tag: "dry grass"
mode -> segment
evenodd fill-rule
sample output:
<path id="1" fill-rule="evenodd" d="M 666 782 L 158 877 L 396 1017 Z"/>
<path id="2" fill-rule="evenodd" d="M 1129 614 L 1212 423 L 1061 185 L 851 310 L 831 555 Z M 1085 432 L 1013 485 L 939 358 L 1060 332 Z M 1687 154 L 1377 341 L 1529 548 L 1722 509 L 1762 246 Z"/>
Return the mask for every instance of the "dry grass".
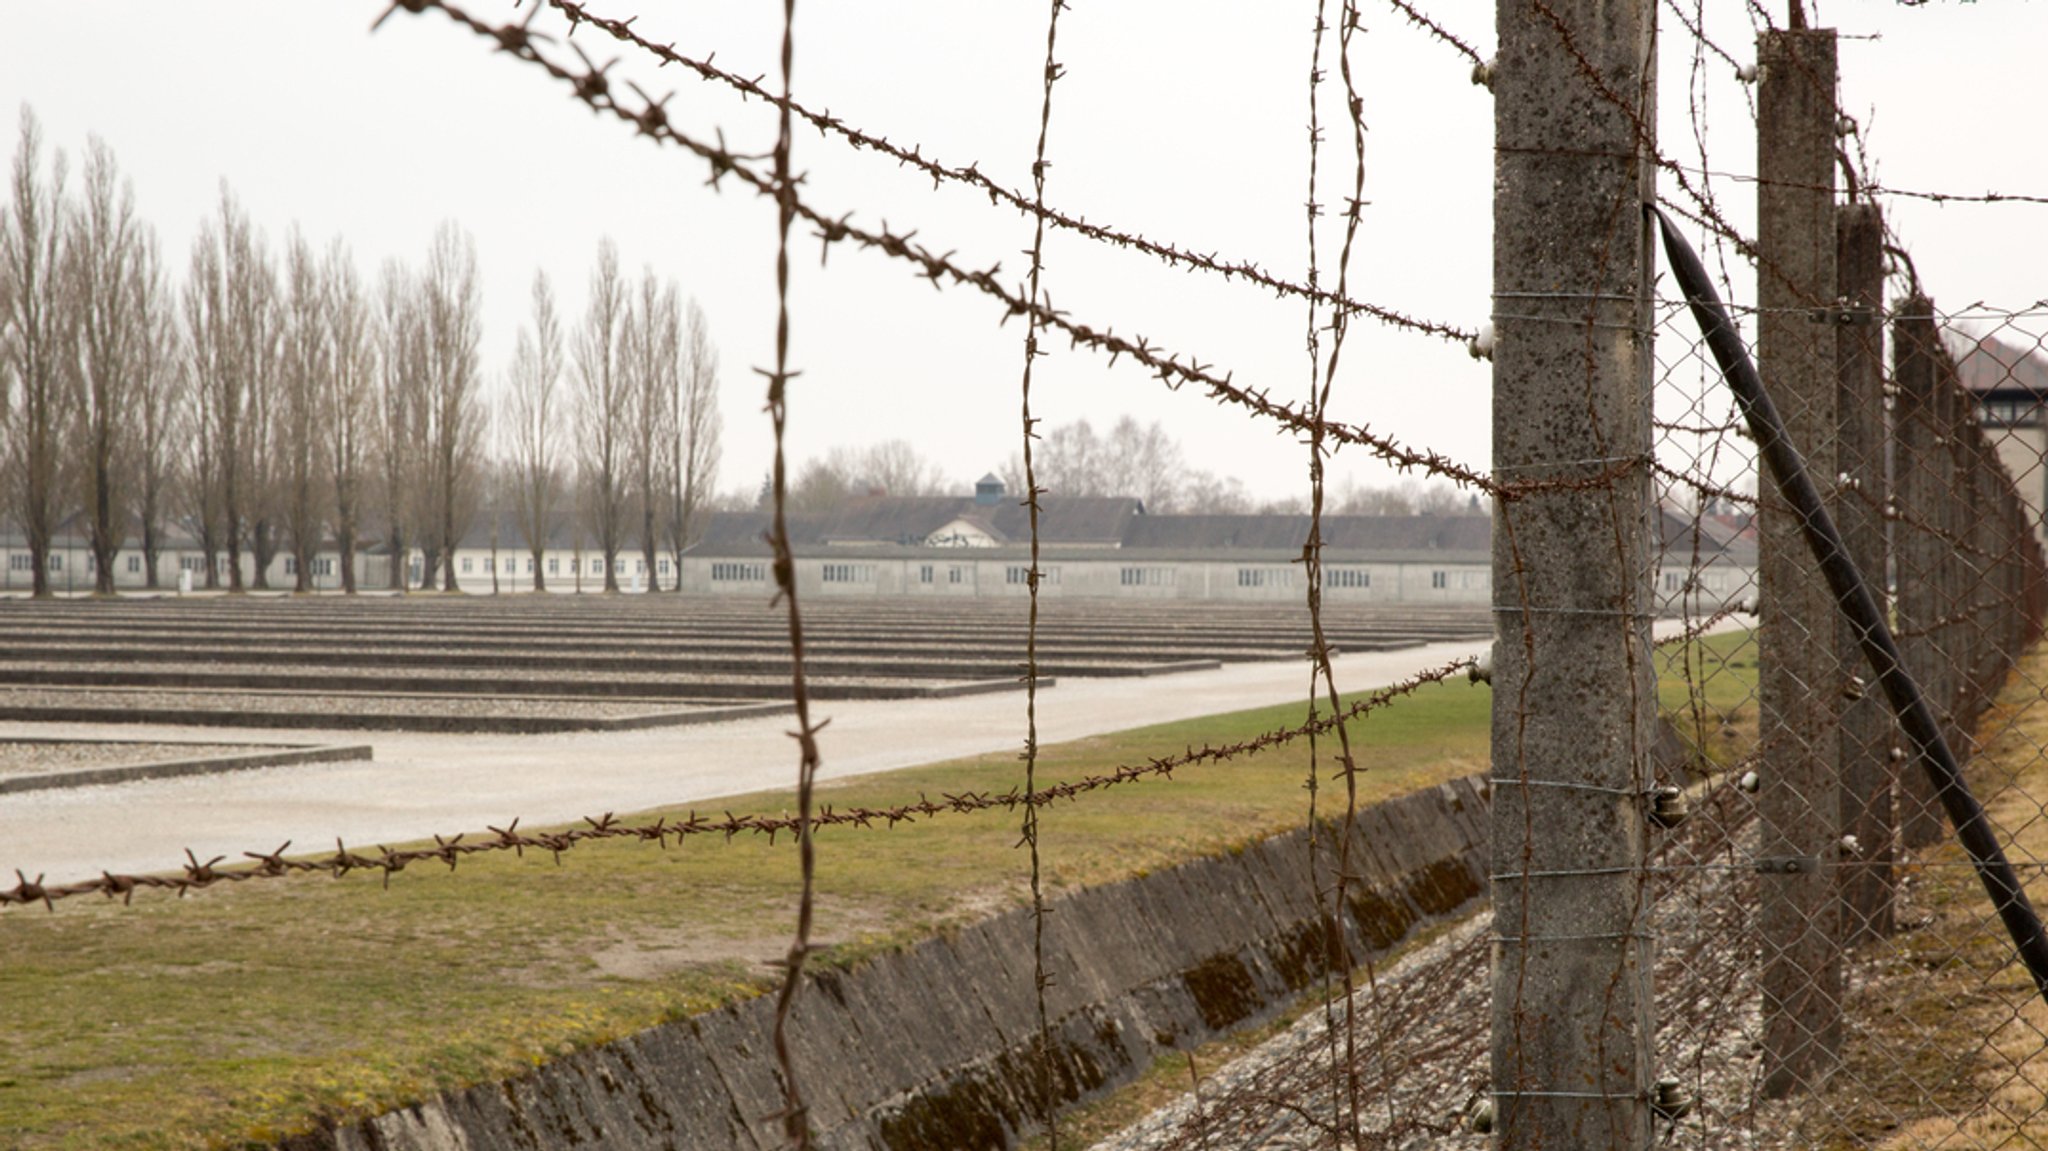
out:
<path id="1" fill-rule="evenodd" d="M 1834 1140 L 1838 1145 L 1910 1148 L 2041 1147 L 2048 1142 L 2048 1007 L 2032 986 L 1964 853 L 1952 841 L 1926 853 L 1907 877 L 1913 926 L 1870 958 L 1871 979 L 1856 995 L 1850 1010 L 1868 1023 L 1863 1042 L 1851 1046 L 1847 1071 L 1860 1086 L 1862 1123 L 1850 1125 Z M 1979 724 L 1980 746 L 1967 771 L 2036 907 L 2048 906 L 2048 878 L 2034 865 L 2048 858 L 2048 822 L 2042 818 L 2048 783 L 2048 648 L 2037 648 L 2012 672 L 1997 703 Z"/>

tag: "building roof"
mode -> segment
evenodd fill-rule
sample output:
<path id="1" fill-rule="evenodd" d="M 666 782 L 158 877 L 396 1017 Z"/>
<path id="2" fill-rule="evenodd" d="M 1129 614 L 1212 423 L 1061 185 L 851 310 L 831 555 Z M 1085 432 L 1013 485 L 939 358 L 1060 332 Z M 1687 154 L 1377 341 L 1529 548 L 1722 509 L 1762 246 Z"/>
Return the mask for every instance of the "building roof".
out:
<path id="1" fill-rule="evenodd" d="M 1940 329 L 1942 342 L 1956 362 L 1960 381 L 1967 390 L 1978 395 L 2000 392 L 2020 392 L 2035 396 L 2048 396 L 2048 359 L 2038 347 L 2028 347 L 1997 333 L 1975 336 L 1951 326 Z"/>
<path id="2" fill-rule="evenodd" d="M 1126 548 L 1184 551 L 1283 551 L 1298 554 L 1308 539 L 1309 515 L 1212 514 L 1147 516 L 1133 523 L 1122 542 Z M 1458 552 L 1489 553 L 1491 520 L 1483 515 L 1324 516 L 1321 524 L 1324 548 L 1339 552 Z"/>

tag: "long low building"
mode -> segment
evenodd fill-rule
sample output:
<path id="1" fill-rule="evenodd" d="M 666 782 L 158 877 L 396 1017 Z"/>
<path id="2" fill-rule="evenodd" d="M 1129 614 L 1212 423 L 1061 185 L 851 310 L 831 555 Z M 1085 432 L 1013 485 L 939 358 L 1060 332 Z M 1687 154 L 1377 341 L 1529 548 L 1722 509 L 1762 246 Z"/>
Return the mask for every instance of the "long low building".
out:
<path id="1" fill-rule="evenodd" d="M 1041 497 L 1038 528 L 1041 595 L 1111 598 L 1265 601 L 1299 600 L 1306 592 L 1303 556 L 1311 521 L 1307 515 L 1150 515 L 1136 499 Z M 800 595 L 1021 597 L 1028 594 L 1031 565 L 1029 512 L 987 476 L 972 497 L 864 497 L 826 514 L 788 517 Z M 1492 602 L 1491 517 L 1477 512 L 1453 515 L 1325 516 L 1322 522 L 1322 591 L 1327 602 L 1478 606 Z M 1746 524 L 1690 521 L 1668 511 L 1664 516 L 1664 559 L 1656 578 L 1661 609 L 1676 611 L 1687 603 L 1710 610 L 1754 597 L 1755 545 Z M 773 579 L 765 513 L 716 516 L 682 565 L 683 590 L 703 594 L 760 594 Z"/>
<path id="2" fill-rule="evenodd" d="M 1042 596 L 1217 601 L 1291 601 L 1305 596 L 1308 515 L 1151 515 L 1136 498 L 1042 497 L 1037 526 Z M 807 596 L 1025 597 L 1030 589 L 1032 516 L 993 476 L 982 479 L 973 497 L 858 497 L 828 512 L 787 517 L 800 593 Z M 1326 516 L 1322 522 L 1322 589 L 1327 603 L 1482 606 L 1492 601 L 1492 518 L 1476 511 L 1452 515 Z M 1754 598 L 1755 542 L 1747 521 L 1713 516 L 1694 518 L 1665 510 L 1656 587 L 1661 611 L 1708 611 Z M 551 592 L 594 592 L 604 588 L 606 558 L 588 543 L 557 537 L 535 558 L 515 530 L 501 523 L 497 531 L 473 530 L 452 557 L 458 584 L 467 593 L 530 593 L 539 575 Z M 773 589 L 767 513 L 724 513 L 710 516 L 703 535 L 681 558 L 681 592 L 694 595 L 767 595 Z M 614 557 L 616 584 L 623 591 L 676 590 L 678 579 L 668 554 L 649 562 L 636 545 Z M 50 560 L 57 590 L 91 590 L 91 563 L 82 538 L 65 535 Z M 180 571 L 203 577 L 205 558 L 180 536 L 160 556 L 159 585 L 176 589 Z M 353 557 L 360 588 L 388 588 L 392 555 L 373 544 Z M 28 587 L 27 554 L 19 540 L 0 537 L 10 590 Z M 340 556 L 330 546 L 314 558 L 310 581 L 317 592 L 338 589 Z M 128 551 L 117 562 L 117 585 L 138 589 L 145 584 L 139 552 Z M 296 561 L 280 554 L 267 571 L 271 588 L 292 588 Z M 411 587 L 424 577 L 422 558 L 414 551 L 405 560 Z M 245 583 L 254 581 L 245 556 Z"/>

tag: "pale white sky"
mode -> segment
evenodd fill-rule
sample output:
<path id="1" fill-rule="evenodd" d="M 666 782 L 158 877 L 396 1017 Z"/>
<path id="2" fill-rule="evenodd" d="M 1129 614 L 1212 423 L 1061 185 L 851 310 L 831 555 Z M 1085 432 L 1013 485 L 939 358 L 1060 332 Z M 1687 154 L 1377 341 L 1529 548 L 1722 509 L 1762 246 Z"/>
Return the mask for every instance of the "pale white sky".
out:
<path id="1" fill-rule="evenodd" d="M 0 100 L 11 155 L 15 109 L 32 104 L 50 141 L 76 158 L 90 132 L 110 143 L 179 271 L 224 178 L 277 246 L 295 222 L 317 244 L 345 236 L 367 276 L 388 256 L 421 259 L 436 223 L 453 217 L 474 235 L 484 276 L 486 373 L 495 378 L 509 356 L 535 268 L 546 268 L 573 315 L 600 236 L 613 236 L 629 269 L 650 266 L 702 302 L 723 356 L 727 486 L 752 486 L 769 460 L 759 368 L 773 361 L 773 206 L 732 185 L 714 193 L 702 164 L 595 117 L 550 80 L 439 16 L 397 14 L 372 35 L 377 3 L 70 1 L 10 6 L 0 46 Z M 1313 4 L 1200 0 L 1077 0 L 1061 19 L 1047 199 L 1068 212 L 1300 279 L 1305 268 L 1306 84 Z M 839 445 L 908 437 L 964 485 L 1016 450 L 1021 329 L 986 299 L 957 288 L 939 294 L 898 262 L 841 247 L 824 270 L 808 236 L 797 244 L 791 446 L 799 459 Z M 1843 41 L 1843 105 L 1860 119 L 1881 180 L 1911 190 L 2048 194 L 2048 159 L 2035 139 L 2048 8 L 2013 3 L 1900 5 L 1875 1 L 1824 5 L 1820 20 L 1854 37 Z M 1367 206 L 1352 273 L 1354 296 L 1470 329 L 1485 319 L 1490 275 L 1491 96 L 1468 82 L 1469 64 L 1385 7 L 1367 3 L 1354 59 L 1367 121 Z M 1036 130 L 1045 5 L 841 0 L 798 5 L 796 93 L 858 126 L 1025 189 Z M 1308 391 L 1304 305 L 1052 233 L 1045 282 L 1056 304 L 1089 324 L 1151 339 L 1292 400 Z M 1192 393 L 1172 393 L 1136 366 L 1058 344 L 1038 368 L 1037 409 L 1048 420 L 1164 419 L 1198 466 L 1238 476 L 1262 497 L 1302 490 L 1304 447 Z M 1483 467 L 1488 460 L 1487 371 L 1459 346 L 1358 322 L 1339 380 L 1335 414 Z M 1029 220 L 803 130 L 796 141 L 810 202 L 868 223 L 917 228 L 921 244 L 1021 281 Z M 2048 294 L 2048 205 L 1944 206 L 1900 199 L 1889 210 L 1938 301 L 2023 307 Z M 774 79 L 780 6 L 754 0 L 652 5 L 639 29 L 740 73 Z M 1710 167 L 1729 218 L 1750 231 L 1754 145 L 1747 103 L 1729 65 L 1710 54 L 1701 73 Z M 763 153 L 773 144 L 773 111 L 671 68 L 659 73 L 630 57 L 612 75 L 676 94 L 668 109 L 685 129 Z M 1694 162 L 1690 42 L 1666 6 L 1661 98 L 1664 151 Z M 1327 44 L 1322 200 L 1335 205 L 1351 181 L 1332 37 Z M 1492 6 L 1470 0 L 1438 0 L 1425 10 L 1490 54 Z M 1711 34 L 1741 60 L 1754 56 L 1746 4 L 1707 2 Z M 1346 451 L 1332 474 L 1382 484 L 1390 474 Z M 619 52 L 588 28 L 573 41 L 600 61 Z M 1321 226 L 1329 257 L 1341 232 L 1334 216 Z M 504 19 L 508 4 L 475 0 L 479 14 Z M 593 0 L 597 13 L 626 15 L 624 0 Z"/>

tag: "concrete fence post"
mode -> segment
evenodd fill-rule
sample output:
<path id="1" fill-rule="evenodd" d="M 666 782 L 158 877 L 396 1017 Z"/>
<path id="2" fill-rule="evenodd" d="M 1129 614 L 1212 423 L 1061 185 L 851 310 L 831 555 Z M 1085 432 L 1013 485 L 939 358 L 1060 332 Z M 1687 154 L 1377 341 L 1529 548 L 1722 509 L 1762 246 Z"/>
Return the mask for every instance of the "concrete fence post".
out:
<path id="1" fill-rule="evenodd" d="M 1791 515 L 1767 504 L 1761 511 L 1759 539 L 1761 743 L 1760 929 L 1763 951 L 1763 1094 L 1772 1099 L 1823 1086 L 1840 1060 L 1842 986 L 1839 899 L 1833 872 L 1840 857 L 1840 729 L 1847 676 L 1839 615 L 1818 565 Z M 1832 29 L 1765 32 L 1759 41 L 1758 146 L 1759 369 L 1811 474 L 1822 482 L 1839 475 L 1835 349 L 1836 231 L 1833 191 L 1836 160 L 1836 40 Z"/>
<path id="2" fill-rule="evenodd" d="M 1953 696 L 1942 646 L 1947 542 L 1941 534 L 1949 492 L 1949 455 L 1943 441 L 1942 408 L 1938 396 L 1939 334 L 1931 300 L 1917 294 L 1902 302 L 1893 323 L 1894 382 L 1893 445 L 1896 513 L 1894 539 L 1897 586 L 1895 616 L 1905 664 L 1947 730 Z M 1943 838 L 1941 809 L 1925 773 L 1915 764 L 1902 764 L 1898 799 L 1901 847 L 1924 848 Z"/>
<path id="3" fill-rule="evenodd" d="M 1833 510 L 1849 554 L 1884 606 L 1886 578 L 1885 524 L 1882 512 L 1886 499 L 1883 336 L 1884 288 L 1883 220 L 1876 204 L 1844 204 L 1836 213 L 1838 294 L 1842 307 L 1836 326 L 1838 465 L 1843 490 Z M 1842 940 L 1850 945 L 1887 936 L 1893 931 L 1894 787 L 1898 771 L 1889 751 L 1901 738 L 1890 710 L 1873 684 L 1845 703 L 1840 740 L 1840 824 L 1856 847 L 1845 847 L 1840 875 Z M 1853 673 L 1864 674 L 1858 636 L 1846 625 L 1840 629 L 1839 663 Z"/>
<path id="4" fill-rule="evenodd" d="M 1653 1000 L 1645 806 L 1656 707 L 1649 625 L 1655 608 L 1652 486 L 1650 236 L 1640 205 L 1653 195 L 1655 3 L 1648 0 L 1501 0 L 1497 7 L 1493 414 L 1494 475 L 1506 485 L 1561 481 L 1497 502 L 1492 562 L 1496 633 L 1492 730 L 1494 943 L 1491 1082 L 1498 1146 L 1507 1149 L 1633 1149 L 1651 1146 Z"/>

